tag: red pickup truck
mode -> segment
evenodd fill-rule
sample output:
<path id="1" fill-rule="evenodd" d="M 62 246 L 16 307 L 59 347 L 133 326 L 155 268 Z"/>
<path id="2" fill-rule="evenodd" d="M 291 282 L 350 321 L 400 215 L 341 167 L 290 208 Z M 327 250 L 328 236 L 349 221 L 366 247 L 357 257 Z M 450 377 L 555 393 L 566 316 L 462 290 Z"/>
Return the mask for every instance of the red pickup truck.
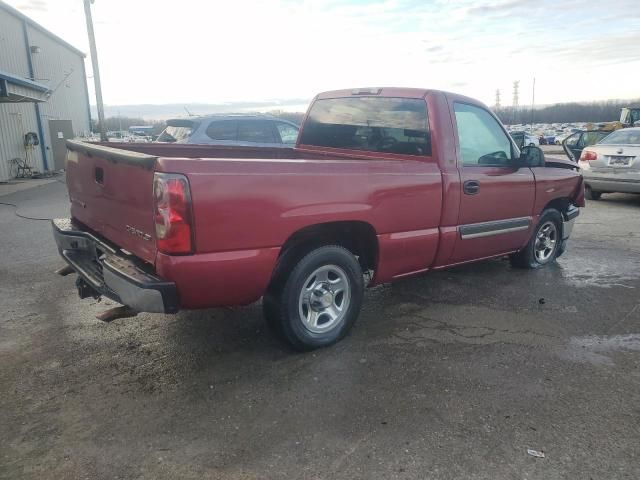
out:
<path id="1" fill-rule="evenodd" d="M 345 336 L 360 312 L 364 288 L 422 272 L 508 254 L 516 267 L 541 268 L 563 253 L 575 219 L 584 203 L 584 185 L 575 163 L 561 159 L 546 159 L 537 147 L 518 148 L 498 120 L 484 104 L 460 95 L 427 89 L 383 88 L 333 91 L 317 95 L 308 110 L 295 148 L 159 144 L 100 144 L 69 141 L 66 171 L 72 218 L 53 221 L 54 235 L 61 255 L 78 275 L 77 285 L 81 297 L 103 295 L 138 311 L 175 313 L 179 310 L 251 304 L 262 297 L 265 316 L 272 329 L 298 350 L 326 346 Z"/>

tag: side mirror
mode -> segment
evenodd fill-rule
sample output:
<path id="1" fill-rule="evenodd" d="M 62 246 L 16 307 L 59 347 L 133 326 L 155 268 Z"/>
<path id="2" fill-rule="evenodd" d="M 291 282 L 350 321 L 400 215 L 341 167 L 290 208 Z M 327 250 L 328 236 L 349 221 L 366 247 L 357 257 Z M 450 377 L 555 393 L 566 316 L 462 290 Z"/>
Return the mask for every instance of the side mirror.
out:
<path id="1" fill-rule="evenodd" d="M 543 167 L 545 164 L 544 152 L 539 147 L 535 146 L 526 146 L 521 149 L 520 163 L 519 161 L 520 167 Z"/>

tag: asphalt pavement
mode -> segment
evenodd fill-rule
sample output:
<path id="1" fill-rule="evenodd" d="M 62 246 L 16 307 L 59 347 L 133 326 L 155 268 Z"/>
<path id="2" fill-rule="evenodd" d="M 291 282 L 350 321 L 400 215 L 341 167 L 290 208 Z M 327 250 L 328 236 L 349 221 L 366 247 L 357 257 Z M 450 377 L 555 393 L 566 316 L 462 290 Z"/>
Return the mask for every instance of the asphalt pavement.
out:
<path id="1" fill-rule="evenodd" d="M 368 291 L 362 315 L 351 334 L 335 347 L 306 354 L 293 354 L 267 333 L 258 304 L 243 308 L 182 312 L 176 315 L 146 314 L 105 324 L 94 317 L 114 304 L 77 298 L 72 276 L 62 278 L 52 273 L 63 264 L 56 251 L 48 222 L 17 217 L 13 207 L 0 205 L 0 477 L 4 479 L 205 479 L 640 479 L 640 196 L 605 195 L 601 201 L 589 203 L 579 218 L 567 253 L 554 265 L 538 271 L 515 270 L 504 260 L 492 260 L 405 280 Z M 14 203 L 23 217 L 46 218 L 67 215 L 68 206 L 64 183 L 54 182 L 0 197 L 0 202 Z M 528 449 L 544 453 L 544 459 L 529 455 Z"/>

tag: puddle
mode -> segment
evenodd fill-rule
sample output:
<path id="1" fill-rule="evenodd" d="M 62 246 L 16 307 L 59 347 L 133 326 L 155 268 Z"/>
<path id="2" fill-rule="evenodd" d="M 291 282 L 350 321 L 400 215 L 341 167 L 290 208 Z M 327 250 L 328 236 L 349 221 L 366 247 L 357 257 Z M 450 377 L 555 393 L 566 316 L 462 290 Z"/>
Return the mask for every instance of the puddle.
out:
<path id="1" fill-rule="evenodd" d="M 623 335 L 603 336 L 594 335 L 581 337 L 572 337 L 566 349 L 560 354 L 567 359 L 581 363 L 590 363 L 594 365 L 602 365 L 613 366 L 614 362 L 610 355 L 619 352 L 640 352 L 640 334 L 627 334 Z"/>
<path id="2" fill-rule="evenodd" d="M 387 310 L 386 314 L 394 318 L 394 323 L 398 326 L 388 343 L 398 345 L 413 344 L 423 348 L 433 342 L 443 344 L 463 343 L 477 345 L 486 345 L 502 343 L 532 346 L 561 345 L 562 328 L 551 321 L 544 321 L 531 314 L 498 310 L 479 306 L 460 306 L 445 304 L 433 304 L 426 308 L 412 303 L 403 303 Z"/>
<path id="3" fill-rule="evenodd" d="M 616 257 L 610 258 L 606 258 L 600 251 L 595 253 L 592 257 L 584 258 L 586 257 L 568 259 L 559 263 L 561 273 L 564 278 L 570 285 L 578 287 L 600 287 L 604 288 L 619 287 L 634 289 L 637 287 L 632 283 L 636 283 L 640 277 L 640 261 L 633 259 Z"/>

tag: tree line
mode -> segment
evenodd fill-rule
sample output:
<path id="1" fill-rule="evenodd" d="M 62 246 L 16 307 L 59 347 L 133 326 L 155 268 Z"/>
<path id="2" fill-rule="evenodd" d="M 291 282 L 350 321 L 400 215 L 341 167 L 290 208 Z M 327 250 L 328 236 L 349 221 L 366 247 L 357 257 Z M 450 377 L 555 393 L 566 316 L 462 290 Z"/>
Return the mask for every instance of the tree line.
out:
<path id="1" fill-rule="evenodd" d="M 620 111 L 622 107 L 640 107 L 640 99 L 634 100 L 612 100 L 588 102 L 561 103 L 533 108 L 522 106 L 517 108 L 511 107 L 502 107 L 497 110 L 494 106 L 494 111 L 504 124 L 555 123 L 596 122 L 607 122 L 618 121 L 620 117 Z"/>

